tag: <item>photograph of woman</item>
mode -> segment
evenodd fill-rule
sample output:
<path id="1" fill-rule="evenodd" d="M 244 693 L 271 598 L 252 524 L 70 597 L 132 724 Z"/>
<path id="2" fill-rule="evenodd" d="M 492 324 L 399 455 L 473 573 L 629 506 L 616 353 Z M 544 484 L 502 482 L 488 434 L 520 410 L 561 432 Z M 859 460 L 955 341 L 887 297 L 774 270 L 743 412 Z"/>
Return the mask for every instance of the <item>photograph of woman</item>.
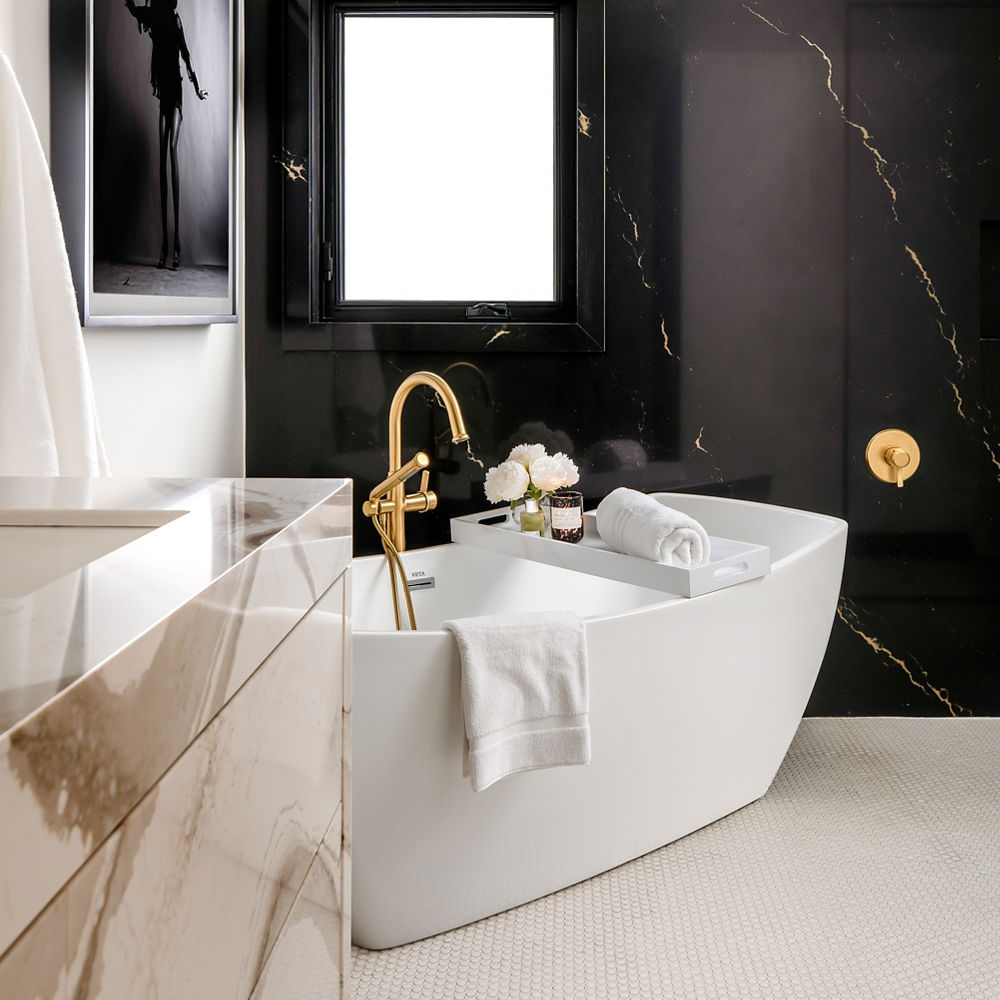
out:
<path id="1" fill-rule="evenodd" d="M 174 233 L 174 246 L 171 269 L 176 270 L 180 264 L 178 145 L 178 139 L 183 117 L 183 86 L 179 63 L 182 59 L 198 100 L 206 100 L 208 93 L 200 89 L 191 61 L 180 16 L 177 12 L 177 0 L 152 0 L 145 6 L 137 8 L 133 0 L 124 0 L 126 8 L 137 21 L 140 29 L 151 35 L 152 47 L 150 78 L 153 94 L 159 103 L 159 167 L 161 220 L 163 236 L 157 267 L 162 269 L 165 265 L 168 249 L 167 206 L 167 175 L 168 153 L 172 186 Z"/>
<path id="2" fill-rule="evenodd" d="M 232 75 L 232 0 L 92 0 L 92 210 L 93 292 L 106 295 L 225 299 L 231 291 Z"/>

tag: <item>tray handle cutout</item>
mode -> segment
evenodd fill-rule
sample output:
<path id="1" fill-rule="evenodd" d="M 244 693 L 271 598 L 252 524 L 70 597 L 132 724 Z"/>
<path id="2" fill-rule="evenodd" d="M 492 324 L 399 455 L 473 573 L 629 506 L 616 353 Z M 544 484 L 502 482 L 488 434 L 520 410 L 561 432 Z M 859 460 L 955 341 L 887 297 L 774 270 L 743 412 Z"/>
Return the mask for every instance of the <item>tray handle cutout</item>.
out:
<path id="1" fill-rule="evenodd" d="M 719 567 L 713 572 L 713 579 L 718 580 L 727 579 L 745 573 L 749 570 L 749 564 L 746 560 L 738 563 Z"/>

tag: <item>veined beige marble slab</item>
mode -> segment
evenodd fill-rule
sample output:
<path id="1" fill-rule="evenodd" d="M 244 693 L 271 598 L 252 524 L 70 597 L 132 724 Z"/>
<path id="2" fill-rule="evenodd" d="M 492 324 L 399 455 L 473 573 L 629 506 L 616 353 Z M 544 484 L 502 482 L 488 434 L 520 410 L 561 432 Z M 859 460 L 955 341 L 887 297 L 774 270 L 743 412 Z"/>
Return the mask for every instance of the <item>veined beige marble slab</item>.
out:
<path id="1" fill-rule="evenodd" d="M 350 950 L 350 864 L 341 841 L 338 816 L 307 874 L 299 894 L 293 904 L 250 1000 L 287 1000 L 291 997 L 310 996 L 329 998 L 346 997 L 348 993 Z"/>
<path id="2" fill-rule="evenodd" d="M 48 906 L 31 926 L 30 931 L 22 936 L 0 959 L 0 997 L 16 1000 L 69 1000 L 66 953 L 69 902 L 68 893 L 63 892 Z"/>
<path id="3" fill-rule="evenodd" d="M 0 479 L 0 525 L 82 525 L 155 527 L 120 547 L 25 594 L 0 599 L 0 659 L 7 682 L 0 685 L 0 720 L 16 705 L 17 717 L 0 738 L 0 956 L 106 839 L 350 563 L 351 487 L 346 480 L 250 480 Z"/>
<path id="4" fill-rule="evenodd" d="M 0 996 L 14 1000 L 113 1000 L 136 997 L 164 1000 L 246 1000 L 295 912 L 293 901 L 308 895 L 332 907 L 322 927 L 332 986 L 324 995 L 338 997 L 343 936 L 337 887 L 342 884 L 342 683 L 349 656 L 346 610 L 349 594 L 346 578 L 341 576 L 69 882 L 0 962 Z"/>

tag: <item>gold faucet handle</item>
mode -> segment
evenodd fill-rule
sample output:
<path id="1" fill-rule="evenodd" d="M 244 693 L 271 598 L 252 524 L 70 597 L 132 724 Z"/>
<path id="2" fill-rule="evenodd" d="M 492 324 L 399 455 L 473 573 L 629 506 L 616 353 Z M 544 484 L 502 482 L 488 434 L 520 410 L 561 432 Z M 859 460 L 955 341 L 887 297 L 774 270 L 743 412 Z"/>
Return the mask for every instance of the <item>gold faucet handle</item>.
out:
<path id="1" fill-rule="evenodd" d="M 405 513 L 421 513 L 433 510 L 438 506 L 438 495 L 429 489 L 429 472 L 425 469 L 421 475 L 420 490 L 413 494 L 409 494 L 404 497 L 402 508 Z M 397 504 L 394 500 L 386 498 L 387 490 L 376 497 L 374 489 L 372 495 L 369 500 L 364 502 L 362 509 L 366 517 L 379 517 L 394 512 L 397 508 Z M 415 461 L 421 456 L 427 457 L 422 453 L 418 453 L 414 460 Z M 389 489 L 398 484 L 393 482 Z"/>
<path id="2" fill-rule="evenodd" d="M 404 499 L 404 512 L 424 513 L 433 510 L 437 507 L 438 498 L 435 492 L 429 490 L 429 471 L 425 470 L 421 475 L 420 490 L 414 494 L 406 495 Z"/>
<path id="3" fill-rule="evenodd" d="M 904 478 L 901 474 L 901 470 L 905 469 L 910 463 L 911 459 L 909 453 L 902 447 L 890 447 L 885 452 L 884 458 L 886 462 L 891 468 L 897 487 L 902 488 L 904 484 Z"/>
<path id="4" fill-rule="evenodd" d="M 412 459 L 398 469 L 390 472 L 386 479 L 372 489 L 369 495 L 370 500 L 374 502 L 388 494 L 393 488 L 402 483 L 417 471 L 425 470 L 430 466 L 430 459 L 428 454 L 419 450 Z M 429 474 L 425 471 L 424 476 Z"/>

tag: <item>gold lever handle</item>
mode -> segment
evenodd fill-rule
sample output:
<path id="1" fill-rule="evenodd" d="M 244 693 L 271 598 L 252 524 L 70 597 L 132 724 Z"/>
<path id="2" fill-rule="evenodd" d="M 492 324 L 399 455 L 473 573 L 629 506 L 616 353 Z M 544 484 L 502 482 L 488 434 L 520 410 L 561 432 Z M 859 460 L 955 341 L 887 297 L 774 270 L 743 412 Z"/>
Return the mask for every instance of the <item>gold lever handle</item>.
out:
<path id="1" fill-rule="evenodd" d="M 920 450 L 915 439 L 905 431 L 892 428 L 878 432 L 870 440 L 866 448 L 866 459 L 869 469 L 875 477 L 881 481 L 894 484 L 901 488 L 906 480 L 915 473 L 920 461 Z"/>
<path id="2" fill-rule="evenodd" d="M 412 459 L 404 465 L 389 474 L 386 479 L 372 489 L 369 495 L 370 501 L 375 501 L 389 493 L 394 487 L 403 482 L 416 472 L 420 470 L 426 470 L 430 463 L 430 459 L 426 452 L 418 451 Z M 425 476 L 430 474 L 425 472 Z"/>
<path id="3" fill-rule="evenodd" d="M 436 509 L 438 500 L 436 493 L 429 490 L 429 456 L 423 451 L 416 453 L 413 459 L 388 477 L 371 491 L 369 500 L 363 503 L 363 513 L 369 517 L 380 517 L 396 510 L 397 503 L 390 499 L 384 499 L 391 490 L 418 470 L 422 470 L 419 492 L 405 496 L 403 506 L 405 512 L 425 512 Z"/>
<path id="4" fill-rule="evenodd" d="M 433 510 L 437 507 L 438 499 L 436 493 L 429 490 L 429 471 L 425 470 L 421 474 L 420 487 L 417 493 L 405 496 L 404 507 L 405 512 L 416 512 L 421 513 Z"/>
<path id="5" fill-rule="evenodd" d="M 902 447 L 889 447 L 884 454 L 885 460 L 891 468 L 896 482 L 897 487 L 902 488 L 905 477 L 902 476 L 902 470 L 908 467 L 911 461 L 909 453 Z"/>

